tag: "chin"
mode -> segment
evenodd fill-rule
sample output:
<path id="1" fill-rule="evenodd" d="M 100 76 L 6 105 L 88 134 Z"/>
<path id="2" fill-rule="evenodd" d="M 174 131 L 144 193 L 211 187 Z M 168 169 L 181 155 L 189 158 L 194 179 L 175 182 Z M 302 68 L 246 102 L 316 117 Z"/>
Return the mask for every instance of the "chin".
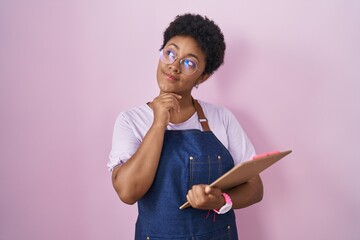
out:
<path id="1" fill-rule="evenodd" d="M 177 93 L 175 89 L 167 87 L 161 86 L 159 86 L 160 92 L 165 93 Z"/>

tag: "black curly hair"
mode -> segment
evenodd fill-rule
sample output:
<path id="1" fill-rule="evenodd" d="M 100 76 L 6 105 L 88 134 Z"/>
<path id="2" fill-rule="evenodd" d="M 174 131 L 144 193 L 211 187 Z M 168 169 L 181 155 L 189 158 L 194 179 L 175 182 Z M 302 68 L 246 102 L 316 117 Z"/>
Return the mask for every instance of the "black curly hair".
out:
<path id="1" fill-rule="evenodd" d="M 179 35 L 190 36 L 195 39 L 199 46 L 205 54 L 206 58 L 206 64 L 204 74 L 211 74 L 219 68 L 223 64 L 224 60 L 224 56 L 226 47 L 223 34 L 218 26 L 211 20 L 206 17 L 196 14 L 192 14 L 188 13 L 183 15 L 177 15 L 174 21 L 170 23 L 170 24 L 166 30 L 165 29 L 163 43 L 160 50 L 164 48 L 167 42 L 173 37 Z"/>

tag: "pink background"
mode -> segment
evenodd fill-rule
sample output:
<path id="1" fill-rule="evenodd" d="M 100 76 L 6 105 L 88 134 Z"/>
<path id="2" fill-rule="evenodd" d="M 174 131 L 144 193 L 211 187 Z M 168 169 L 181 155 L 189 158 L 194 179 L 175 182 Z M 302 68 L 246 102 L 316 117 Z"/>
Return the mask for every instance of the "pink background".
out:
<path id="1" fill-rule="evenodd" d="M 115 1 L 85 0 L 44 1 L 0 0 L 0 142 L 0 240 L 45 239 L 61 240 L 66 239 L 132 239 L 137 211 L 135 206 L 129 206 L 120 202 L 111 186 L 110 175 L 106 168 L 114 121 L 119 112 L 151 100 L 158 94 L 155 73 L 163 31 L 176 14 L 188 12 L 204 14 L 215 20 L 223 30 L 227 43 L 225 65 L 210 79 L 194 92 L 194 97 L 228 107 L 235 113 L 259 152 L 293 149 L 293 154 L 261 175 L 266 188 L 262 203 L 236 212 L 241 240 L 302 240 L 306 239 L 335 240 L 341 239 L 354 240 L 360 238 L 360 155 L 359 151 L 360 93 L 360 2 L 355 0 L 271 1 L 189 1 Z"/>

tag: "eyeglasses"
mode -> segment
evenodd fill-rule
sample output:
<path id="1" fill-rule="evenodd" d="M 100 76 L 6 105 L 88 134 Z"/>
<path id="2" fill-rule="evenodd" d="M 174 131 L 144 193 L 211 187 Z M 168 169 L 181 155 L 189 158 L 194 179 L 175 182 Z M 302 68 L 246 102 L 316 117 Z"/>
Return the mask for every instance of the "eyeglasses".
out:
<path id="1" fill-rule="evenodd" d="M 184 58 L 180 60 L 180 72 L 186 75 L 190 75 L 194 74 L 197 70 L 200 71 L 198 68 L 196 61 L 193 60 L 189 58 Z M 170 48 L 165 48 L 160 51 L 160 59 L 163 63 L 167 64 L 171 64 L 175 62 L 177 58 L 176 54 L 174 50 Z"/>

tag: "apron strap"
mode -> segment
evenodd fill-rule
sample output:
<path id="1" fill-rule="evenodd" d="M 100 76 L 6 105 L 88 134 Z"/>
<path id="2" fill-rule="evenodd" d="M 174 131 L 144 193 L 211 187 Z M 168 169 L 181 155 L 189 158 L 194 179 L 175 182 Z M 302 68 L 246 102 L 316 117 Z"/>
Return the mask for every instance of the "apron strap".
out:
<path id="1" fill-rule="evenodd" d="M 193 99 L 194 106 L 197 112 L 199 121 L 203 129 L 203 131 L 210 131 L 209 124 L 208 126 L 208 121 L 204 114 L 203 110 L 201 106 L 196 99 Z"/>

